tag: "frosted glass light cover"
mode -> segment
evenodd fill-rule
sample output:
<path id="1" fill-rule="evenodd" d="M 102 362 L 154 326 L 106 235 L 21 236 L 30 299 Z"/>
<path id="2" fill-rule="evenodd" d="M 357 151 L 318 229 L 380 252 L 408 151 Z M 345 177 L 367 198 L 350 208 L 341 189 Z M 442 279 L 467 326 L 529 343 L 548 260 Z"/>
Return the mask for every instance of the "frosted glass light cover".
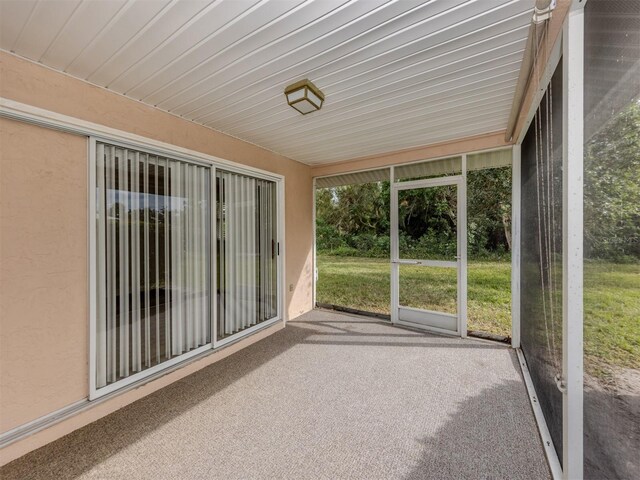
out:
<path id="1" fill-rule="evenodd" d="M 313 104 L 306 99 L 293 103 L 291 106 L 303 114 L 311 113 L 317 109 Z"/>
<path id="2" fill-rule="evenodd" d="M 322 106 L 324 100 L 324 96 L 320 90 L 311 82 L 307 79 L 305 79 L 288 86 L 284 91 L 288 104 L 304 115 L 320 109 Z"/>
<path id="3" fill-rule="evenodd" d="M 303 98 L 304 98 L 305 89 L 301 87 L 301 89 L 293 91 L 287 94 L 287 99 L 289 103 L 292 103 Z"/>
<path id="4" fill-rule="evenodd" d="M 319 109 L 322 105 L 322 100 L 309 89 L 307 89 L 307 96 L 308 100 L 312 102 Z"/>

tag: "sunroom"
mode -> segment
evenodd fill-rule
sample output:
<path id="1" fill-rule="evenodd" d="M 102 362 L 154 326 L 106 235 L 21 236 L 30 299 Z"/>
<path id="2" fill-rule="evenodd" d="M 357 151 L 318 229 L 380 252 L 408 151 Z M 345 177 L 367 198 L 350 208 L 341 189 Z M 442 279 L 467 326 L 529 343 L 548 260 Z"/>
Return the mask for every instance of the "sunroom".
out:
<path id="1" fill-rule="evenodd" d="M 1 0 L 0 5 L 0 474 L 5 478 L 636 478 L 640 477 L 640 18 L 640 2 L 631 0 L 19 0 Z"/>

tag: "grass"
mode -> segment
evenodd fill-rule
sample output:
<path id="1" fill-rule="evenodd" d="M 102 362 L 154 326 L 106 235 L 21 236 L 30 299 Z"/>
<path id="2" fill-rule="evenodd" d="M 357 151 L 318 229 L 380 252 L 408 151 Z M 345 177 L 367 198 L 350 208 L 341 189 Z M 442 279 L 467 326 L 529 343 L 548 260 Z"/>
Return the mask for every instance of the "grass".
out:
<path id="1" fill-rule="evenodd" d="M 586 262 L 584 281 L 584 321 L 585 359 L 588 372 L 602 377 L 610 366 L 640 369 L 640 265 L 597 262 Z M 389 314 L 390 296 L 390 265 L 387 259 L 320 256 L 318 260 L 319 276 L 317 290 L 317 301 L 373 312 Z M 503 335 L 511 335 L 510 284 L 511 269 L 509 261 L 469 261 L 468 266 L 468 328 Z M 455 313 L 455 276 L 453 269 L 401 266 L 401 304 L 414 307 Z"/>
<path id="2" fill-rule="evenodd" d="M 390 314 L 390 265 L 388 259 L 344 257 L 318 256 L 318 271 L 317 302 L 326 303 L 379 313 Z M 510 262 L 468 262 L 468 328 L 508 336 L 511 330 L 510 289 Z M 400 273 L 400 300 L 402 305 L 451 313 L 456 313 L 456 274 L 454 269 L 402 265 Z"/>
<path id="3" fill-rule="evenodd" d="M 585 264 L 584 287 L 584 339 L 585 359 L 588 371 L 599 376 L 611 366 L 636 369 L 640 369 L 640 264 L 618 264 L 599 262 L 589 262 Z"/>
<path id="4" fill-rule="evenodd" d="M 371 312 L 389 314 L 390 300 L 390 265 L 388 260 L 375 258 L 335 257 L 318 255 L 317 259 L 318 273 L 318 280 L 316 290 L 316 302 L 343 306 Z"/>

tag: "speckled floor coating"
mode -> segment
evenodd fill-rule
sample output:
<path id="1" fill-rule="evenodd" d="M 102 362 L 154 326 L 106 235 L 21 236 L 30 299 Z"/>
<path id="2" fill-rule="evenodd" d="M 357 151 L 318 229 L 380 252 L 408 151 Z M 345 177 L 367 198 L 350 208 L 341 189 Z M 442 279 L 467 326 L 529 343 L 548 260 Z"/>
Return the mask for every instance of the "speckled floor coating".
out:
<path id="1" fill-rule="evenodd" d="M 284 330 L 1 468 L 2 480 L 51 478 L 148 479 L 252 478 L 285 479 L 546 479 L 550 476 L 514 352 L 505 346 L 484 341 L 436 336 L 394 327 L 376 320 L 316 310 L 290 322 Z"/>

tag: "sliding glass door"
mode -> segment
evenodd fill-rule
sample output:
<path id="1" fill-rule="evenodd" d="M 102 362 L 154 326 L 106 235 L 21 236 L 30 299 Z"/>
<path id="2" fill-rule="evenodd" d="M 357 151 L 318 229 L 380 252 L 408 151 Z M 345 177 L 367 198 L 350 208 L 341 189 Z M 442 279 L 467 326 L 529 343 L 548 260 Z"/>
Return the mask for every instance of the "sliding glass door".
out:
<path id="1" fill-rule="evenodd" d="M 278 255 L 277 202 L 277 186 L 275 182 L 217 169 L 216 175 L 217 261 L 217 340 L 222 341 L 235 334 L 278 317 L 278 278 L 277 259 Z"/>
<path id="2" fill-rule="evenodd" d="M 281 319 L 279 192 L 281 184 L 276 176 L 219 169 L 213 164 L 182 157 L 174 158 L 92 139 L 93 165 L 91 210 L 94 223 L 91 234 L 92 269 L 91 308 L 91 373 L 90 398 L 95 398 L 142 379 L 184 360 L 230 342 Z"/>
<path id="3" fill-rule="evenodd" d="M 96 143 L 96 200 L 97 322 L 95 334 L 96 361 L 96 388 L 102 388 L 167 362 L 186 353 L 195 351 L 211 343 L 210 303 L 211 277 L 210 261 L 211 171 L 209 167 L 179 161 L 112 145 Z"/>

